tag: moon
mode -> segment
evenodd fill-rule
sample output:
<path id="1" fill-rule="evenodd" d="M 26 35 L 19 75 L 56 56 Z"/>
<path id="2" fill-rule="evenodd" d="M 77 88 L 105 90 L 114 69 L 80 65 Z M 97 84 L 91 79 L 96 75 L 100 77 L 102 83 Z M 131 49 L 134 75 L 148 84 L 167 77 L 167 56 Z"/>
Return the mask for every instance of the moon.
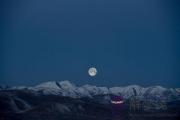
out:
<path id="1" fill-rule="evenodd" d="M 93 76 L 91 77 L 96 76 L 97 72 L 97 69 L 94 67 L 90 67 L 92 68 L 89 68 L 88 72 L 90 76 Z"/>

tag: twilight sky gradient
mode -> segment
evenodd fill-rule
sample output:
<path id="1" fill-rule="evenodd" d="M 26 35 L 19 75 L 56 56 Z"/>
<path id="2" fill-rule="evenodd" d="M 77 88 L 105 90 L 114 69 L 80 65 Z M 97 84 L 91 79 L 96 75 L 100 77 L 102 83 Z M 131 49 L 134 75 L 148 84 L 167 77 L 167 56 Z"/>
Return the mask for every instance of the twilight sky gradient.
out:
<path id="1" fill-rule="evenodd" d="M 144 86 L 159 85 L 167 87 L 180 87 L 180 12 L 180 0 L 15 0 L 2 0 L 0 3 L 0 32 L 0 53 L 1 57 L 0 62 L 0 84 L 17 85 L 32 85 L 51 80 L 69 80 L 79 85 L 86 84 L 92 84 L 100 86 L 122 86 L 132 84 L 136 84 Z M 92 78 L 88 75 L 88 68 L 92 66 L 96 67 L 98 71 L 97 76 Z"/>

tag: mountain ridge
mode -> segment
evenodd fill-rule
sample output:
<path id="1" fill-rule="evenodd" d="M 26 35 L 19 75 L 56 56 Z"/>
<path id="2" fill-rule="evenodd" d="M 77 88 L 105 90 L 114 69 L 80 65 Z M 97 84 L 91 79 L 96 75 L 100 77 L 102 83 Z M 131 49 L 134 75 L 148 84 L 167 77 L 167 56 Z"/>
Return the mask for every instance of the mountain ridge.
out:
<path id="1" fill-rule="evenodd" d="M 12 90 L 16 90 L 27 89 L 32 90 L 38 92 L 42 92 L 42 94 L 47 95 L 54 95 L 65 96 L 75 98 L 88 97 L 93 98 L 93 96 L 100 95 L 111 95 L 109 94 L 116 95 L 120 95 L 124 97 L 125 99 L 129 99 L 130 97 L 134 96 L 142 98 L 148 98 L 152 97 L 152 99 L 162 99 L 168 101 L 172 101 L 172 98 L 180 98 L 180 89 L 178 88 L 167 88 L 160 86 L 140 87 L 142 86 L 136 85 L 132 85 L 116 87 L 109 87 L 111 88 L 105 87 L 98 87 L 93 85 L 85 84 L 87 85 L 77 86 L 76 85 L 67 80 L 64 81 L 51 81 L 45 82 L 35 86 L 29 87 L 22 86 L 9 88 L 7 89 Z"/>

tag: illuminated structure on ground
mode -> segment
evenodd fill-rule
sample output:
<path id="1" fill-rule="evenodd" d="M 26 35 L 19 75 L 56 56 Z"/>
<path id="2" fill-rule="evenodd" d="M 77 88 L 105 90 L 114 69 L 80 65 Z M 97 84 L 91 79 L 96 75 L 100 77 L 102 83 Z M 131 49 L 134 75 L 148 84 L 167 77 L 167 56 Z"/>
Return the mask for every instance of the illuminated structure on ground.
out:
<path id="1" fill-rule="evenodd" d="M 119 120 L 124 117 L 125 109 L 125 105 L 124 100 L 122 96 L 111 96 L 111 102 L 112 112 L 112 116 L 114 120 L 118 119 Z"/>

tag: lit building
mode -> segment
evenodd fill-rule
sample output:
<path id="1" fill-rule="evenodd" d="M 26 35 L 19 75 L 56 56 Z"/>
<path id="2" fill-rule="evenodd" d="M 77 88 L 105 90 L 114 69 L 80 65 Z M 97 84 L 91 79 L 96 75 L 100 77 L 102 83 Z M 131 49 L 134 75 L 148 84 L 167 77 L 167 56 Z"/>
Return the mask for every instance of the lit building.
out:
<path id="1" fill-rule="evenodd" d="M 118 119 L 118 120 L 125 117 L 125 105 L 124 100 L 122 96 L 111 96 L 111 102 L 112 112 L 112 116 L 114 120 Z"/>

